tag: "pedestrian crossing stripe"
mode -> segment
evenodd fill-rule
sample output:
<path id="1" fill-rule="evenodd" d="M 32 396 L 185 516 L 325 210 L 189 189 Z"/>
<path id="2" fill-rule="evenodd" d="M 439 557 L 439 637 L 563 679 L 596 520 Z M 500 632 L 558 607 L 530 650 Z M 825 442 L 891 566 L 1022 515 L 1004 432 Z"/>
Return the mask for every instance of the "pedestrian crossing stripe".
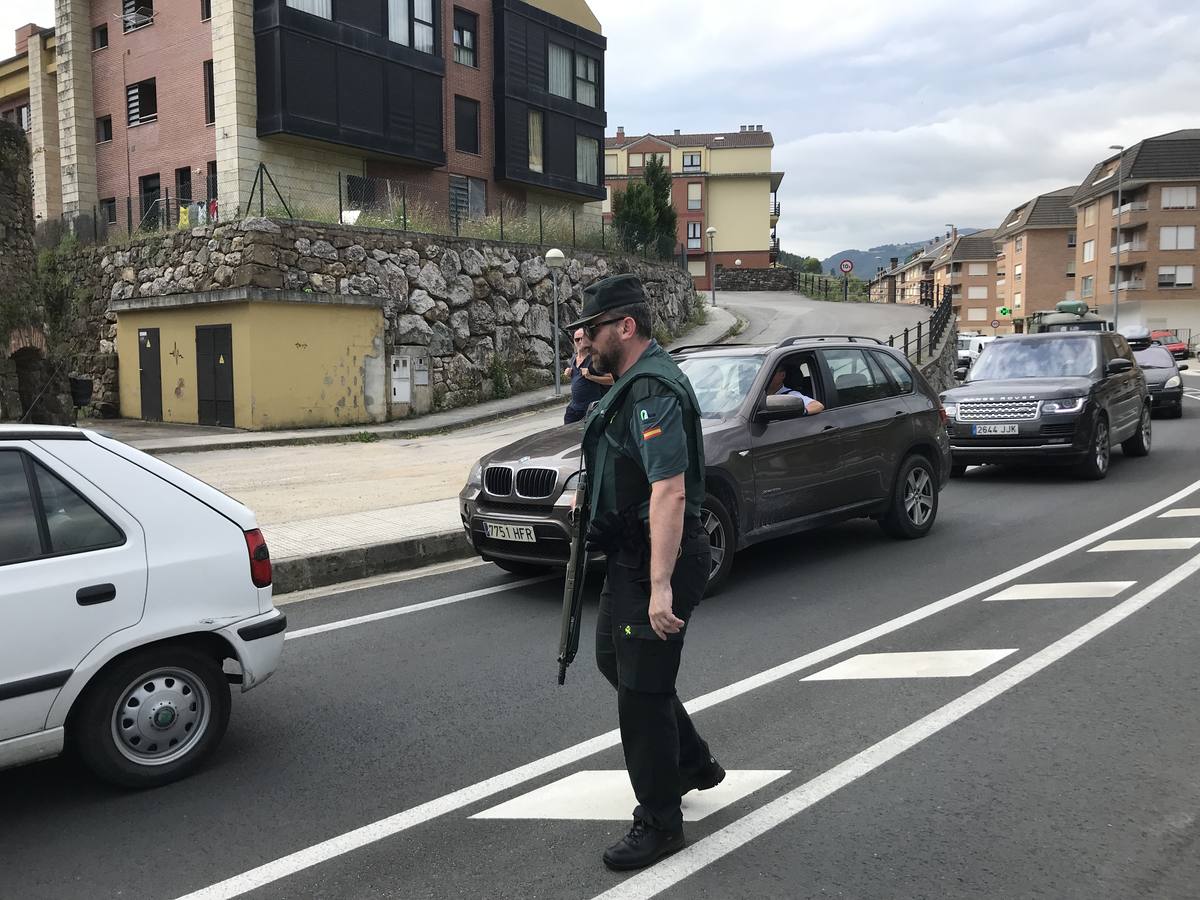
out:
<path id="1" fill-rule="evenodd" d="M 478 820 L 494 820 L 498 819 L 531 820 L 629 821 L 637 804 L 626 770 L 583 770 L 469 817 Z M 747 797 L 788 774 L 791 770 L 728 770 L 721 784 L 709 790 L 688 792 L 682 799 L 681 808 L 684 821 L 694 822 L 699 821 Z"/>
<path id="2" fill-rule="evenodd" d="M 1015 600 L 1074 599 L 1107 598 L 1114 597 L 1136 583 L 1132 581 L 1120 581 L 1118 582 L 1077 582 L 1022 584 L 1013 585 L 994 595 L 984 598 L 985 602 Z"/>
<path id="3" fill-rule="evenodd" d="M 1017 648 L 1004 649 L 945 650 L 937 651 L 869 653 L 857 655 L 806 677 L 803 681 L 953 677 L 969 677 L 1016 652 Z"/>

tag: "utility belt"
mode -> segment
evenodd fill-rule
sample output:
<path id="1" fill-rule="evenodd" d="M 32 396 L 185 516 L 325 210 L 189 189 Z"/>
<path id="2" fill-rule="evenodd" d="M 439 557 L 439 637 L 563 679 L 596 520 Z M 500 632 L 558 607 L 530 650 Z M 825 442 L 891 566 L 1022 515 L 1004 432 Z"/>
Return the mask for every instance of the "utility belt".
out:
<path id="1" fill-rule="evenodd" d="M 649 520 L 643 520 L 638 514 L 638 505 L 632 505 L 618 512 L 611 512 L 595 517 L 591 523 L 587 535 L 587 549 L 602 551 L 611 556 L 619 556 L 627 560 L 644 559 L 648 562 L 651 543 Z M 679 553 L 681 555 L 690 549 L 689 544 L 695 544 L 702 536 L 707 543 L 707 536 L 699 516 L 684 515 Z"/>

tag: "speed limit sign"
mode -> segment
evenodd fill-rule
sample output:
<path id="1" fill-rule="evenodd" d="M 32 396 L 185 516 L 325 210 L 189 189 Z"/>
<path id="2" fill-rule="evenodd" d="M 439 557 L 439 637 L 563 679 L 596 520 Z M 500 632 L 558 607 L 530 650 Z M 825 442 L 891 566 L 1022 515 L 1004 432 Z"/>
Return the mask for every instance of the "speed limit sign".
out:
<path id="1" fill-rule="evenodd" d="M 847 275 L 853 271 L 854 265 L 850 259 L 843 259 L 840 263 L 840 270 Z"/>

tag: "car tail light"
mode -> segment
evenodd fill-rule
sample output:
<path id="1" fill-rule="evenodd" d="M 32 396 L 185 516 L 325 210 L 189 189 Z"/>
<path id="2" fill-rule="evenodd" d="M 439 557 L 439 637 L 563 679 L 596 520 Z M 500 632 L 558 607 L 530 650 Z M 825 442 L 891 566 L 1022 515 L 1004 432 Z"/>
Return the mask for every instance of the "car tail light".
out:
<path id="1" fill-rule="evenodd" d="M 251 577 L 255 586 L 261 588 L 270 586 L 272 582 L 272 569 L 268 547 L 259 529 L 245 532 L 245 537 L 249 556 Z"/>

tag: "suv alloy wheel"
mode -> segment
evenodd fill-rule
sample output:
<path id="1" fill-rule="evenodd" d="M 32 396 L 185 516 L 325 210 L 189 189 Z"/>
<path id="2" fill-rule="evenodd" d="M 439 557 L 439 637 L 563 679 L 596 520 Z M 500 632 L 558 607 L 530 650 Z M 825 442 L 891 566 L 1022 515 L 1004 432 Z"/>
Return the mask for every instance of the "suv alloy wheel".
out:
<path id="1" fill-rule="evenodd" d="M 915 453 L 906 458 L 898 472 L 887 511 L 879 520 L 880 527 L 890 536 L 902 539 L 913 539 L 923 537 L 930 531 L 936 518 L 938 503 L 938 493 L 936 473 L 933 466 L 925 456 Z"/>
<path id="2" fill-rule="evenodd" d="M 708 535 L 712 560 L 705 596 L 710 596 L 718 591 L 731 570 L 736 546 L 736 538 L 732 518 L 722 501 L 710 494 L 705 497 L 700 513 L 701 523 Z"/>
<path id="3" fill-rule="evenodd" d="M 1133 436 L 1122 442 L 1122 451 L 1126 456 L 1135 457 L 1143 457 L 1149 454 L 1151 447 L 1152 436 L 1151 407 L 1147 404 L 1143 409 L 1138 429 Z"/>
<path id="4" fill-rule="evenodd" d="M 1097 419 L 1093 431 L 1088 453 L 1084 460 L 1080 463 L 1077 471 L 1080 477 L 1091 480 L 1100 480 L 1106 477 L 1109 467 L 1111 452 L 1109 426 L 1106 418 L 1101 414 Z"/>

